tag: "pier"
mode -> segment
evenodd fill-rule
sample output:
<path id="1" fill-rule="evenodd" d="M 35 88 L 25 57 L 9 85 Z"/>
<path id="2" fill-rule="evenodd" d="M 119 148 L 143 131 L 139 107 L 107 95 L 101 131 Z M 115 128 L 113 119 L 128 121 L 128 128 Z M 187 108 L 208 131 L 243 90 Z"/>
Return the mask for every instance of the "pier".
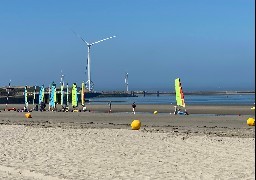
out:
<path id="1" fill-rule="evenodd" d="M 137 91 L 112 91 L 90 92 L 85 92 L 84 96 L 86 100 L 87 99 L 105 97 L 125 97 L 152 96 L 156 96 L 158 97 L 164 95 L 175 95 L 175 92 L 167 91 L 153 91 L 139 90 Z M 20 104 L 24 103 L 24 87 L 20 86 L 18 87 L 4 87 L 0 88 L 0 104 L 4 104 L 7 103 L 7 95 L 8 97 L 8 103 L 13 104 Z M 183 93 L 186 95 L 224 95 L 251 94 L 255 94 L 255 91 L 192 91 L 188 91 Z M 34 86 L 30 86 L 29 88 L 28 86 L 28 102 L 31 104 L 33 101 L 36 105 L 37 104 L 39 97 L 39 93 L 40 87 L 37 86 L 35 93 L 35 100 L 34 97 Z M 57 103 L 60 103 L 61 95 L 60 89 L 58 87 L 57 89 L 56 95 L 57 97 Z M 45 96 L 45 103 L 49 103 L 49 93 L 46 87 Z M 78 88 L 78 100 L 80 103 L 81 99 L 80 88 Z M 65 88 L 63 93 L 64 95 L 64 102 L 67 97 L 66 88 Z M 71 90 L 70 88 L 68 98 L 70 102 L 71 99 Z"/>

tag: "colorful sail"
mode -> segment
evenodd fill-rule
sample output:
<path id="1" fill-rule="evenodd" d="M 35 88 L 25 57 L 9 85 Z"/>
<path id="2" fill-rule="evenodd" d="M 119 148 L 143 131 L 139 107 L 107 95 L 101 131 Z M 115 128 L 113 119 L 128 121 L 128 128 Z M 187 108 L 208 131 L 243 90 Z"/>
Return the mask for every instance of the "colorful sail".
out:
<path id="1" fill-rule="evenodd" d="M 78 100 L 77 91 L 77 87 L 76 83 L 73 83 L 72 88 L 72 105 L 73 107 L 77 107 L 78 105 Z"/>
<path id="2" fill-rule="evenodd" d="M 54 82 L 51 84 L 50 99 L 50 106 L 51 108 L 55 108 L 56 98 L 56 84 Z"/>
<path id="3" fill-rule="evenodd" d="M 61 106 L 63 106 L 64 93 L 63 89 L 64 91 L 64 83 L 61 83 Z"/>
<path id="4" fill-rule="evenodd" d="M 25 106 L 27 110 L 28 107 L 28 101 L 27 90 L 27 86 L 25 86 L 24 92 L 25 102 Z"/>
<path id="5" fill-rule="evenodd" d="M 33 97 L 33 106 L 35 104 L 36 94 L 36 86 L 34 86 Z"/>
<path id="6" fill-rule="evenodd" d="M 83 81 L 81 89 L 81 105 L 84 106 L 85 104 L 85 95 L 84 97 L 85 89 L 85 84 Z"/>
<path id="7" fill-rule="evenodd" d="M 39 92 L 39 104 L 41 104 L 41 102 L 44 102 L 44 85 L 42 85 Z"/>
<path id="8" fill-rule="evenodd" d="M 67 103 L 66 104 L 68 108 L 69 106 L 69 93 L 68 84 L 67 82 L 66 89 L 66 95 Z"/>
<path id="9" fill-rule="evenodd" d="M 181 78 L 176 78 L 175 81 L 175 86 L 176 98 L 177 106 L 180 106 L 185 107 L 184 95 L 181 84 L 180 79 Z"/>
<path id="10" fill-rule="evenodd" d="M 57 99 L 57 92 L 56 85 L 55 83 L 54 96 L 54 102 L 56 105 Z M 55 106 L 54 105 L 54 107 L 55 107 Z"/>

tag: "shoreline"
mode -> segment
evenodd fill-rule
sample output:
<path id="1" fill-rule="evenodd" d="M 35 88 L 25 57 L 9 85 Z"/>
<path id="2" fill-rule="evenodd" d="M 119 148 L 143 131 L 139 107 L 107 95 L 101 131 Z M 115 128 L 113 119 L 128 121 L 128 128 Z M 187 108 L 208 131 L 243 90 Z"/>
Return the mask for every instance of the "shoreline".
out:
<path id="1" fill-rule="evenodd" d="M 204 115 L 202 114 L 217 115 L 254 115 L 255 111 L 250 108 L 254 105 L 241 105 L 237 104 L 235 105 L 190 105 L 186 107 L 187 112 L 192 115 L 193 114 L 199 114 Z M 152 113 L 152 115 L 155 110 L 159 113 L 169 113 L 169 114 L 174 112 L 174 105 L 169 105 L 147 104 L 138 104 L 137 103 L 136 112 L 141 113 Z M 102 113 L 108 113 L 109 109 L 109 108 L 108 104 L 104 105 L 86 104 L 87 111 Z M 112 103 L 112 113 L 118 113 L 123 112 L 125 113 L 132 112 L 132 109 L 131 105 L 116 105 Z M 7 108 L 10 108 L 23 109 L 24 105 L 22 104 L 8 104 Z M 4 111 L 6 109 L 6 105 L 4 104 L 0 104 L 0 111 Z M 28 109 L 33 109 L 34 107 L 33 105 L 29 104 Z M 76 109 L 82 110 L 82 106 L 80 104 Z M 57 110 L 61 109 L 61 105 L 57 105 Z M 68 106 L 70 111 L 73 109 L 72 106 Z M 48 110 L 48 103 L 46 106 L 46 110 Z"/>

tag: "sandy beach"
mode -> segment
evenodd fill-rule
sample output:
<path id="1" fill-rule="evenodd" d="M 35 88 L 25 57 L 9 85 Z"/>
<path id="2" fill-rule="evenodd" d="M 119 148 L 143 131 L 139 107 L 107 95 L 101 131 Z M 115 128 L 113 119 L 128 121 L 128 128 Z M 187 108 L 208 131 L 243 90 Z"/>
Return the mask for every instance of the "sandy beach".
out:
<path id="1" fill-rule="evenodd" d="M 24 116 L 25 112 L 0 111 L 0 142 L 1 146 L 0 153 L 0 179 L 255 179 L 255 127 L 247 125 L 246 121 L 250 117 L 254 117 L 254 113 L 249 106 L 191 106 L 189 110 L 191 114 L 187 116 L 179 116 L 170 114 L 170 106 L 164 105 L 144 105 L 138 106 L 136 115 L 132 114 L 130 106 L 122 105 L 112 108 L 113 113 L 107 113 L 108 106 L 101 105 L 87 106 L 92 112 L 31 112 L 32 118 L 28 119 Z M 142 125 L 139 131 L 131 130 L 130 125 L 134 119 L 140 120 Z M 156 109 L 159 114 L 152 114 Z"/>

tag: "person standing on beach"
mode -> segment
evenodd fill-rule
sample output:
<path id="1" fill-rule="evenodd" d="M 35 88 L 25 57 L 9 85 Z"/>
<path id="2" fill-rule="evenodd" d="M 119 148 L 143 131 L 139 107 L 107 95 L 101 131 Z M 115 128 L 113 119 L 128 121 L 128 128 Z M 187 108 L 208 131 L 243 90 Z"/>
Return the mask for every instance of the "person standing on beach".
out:
<path id="1" fill-rule="evenodd" d="M 135 114 L 135 111 L 136 105 L 134 101 L 132 105 L 133 110 L 133 114 Z"/>
<path id="2" fill-rule="evenodd" d="M 177 110 L 177 106 L 174 106 L 174 115 L 177 115 L 178 111 Z"/>
<path id="3" fill-rule="evenodd" d="M 189 114 L 185 108 L 184 114 L 186 115 L 190 115 Z"/>
<path id="4" fill-rule="evenodd" d="M 109 104 L 109 113 L 111 113 L 111 105 L 112 107 L 111 101 L 107 104 Z"/>

